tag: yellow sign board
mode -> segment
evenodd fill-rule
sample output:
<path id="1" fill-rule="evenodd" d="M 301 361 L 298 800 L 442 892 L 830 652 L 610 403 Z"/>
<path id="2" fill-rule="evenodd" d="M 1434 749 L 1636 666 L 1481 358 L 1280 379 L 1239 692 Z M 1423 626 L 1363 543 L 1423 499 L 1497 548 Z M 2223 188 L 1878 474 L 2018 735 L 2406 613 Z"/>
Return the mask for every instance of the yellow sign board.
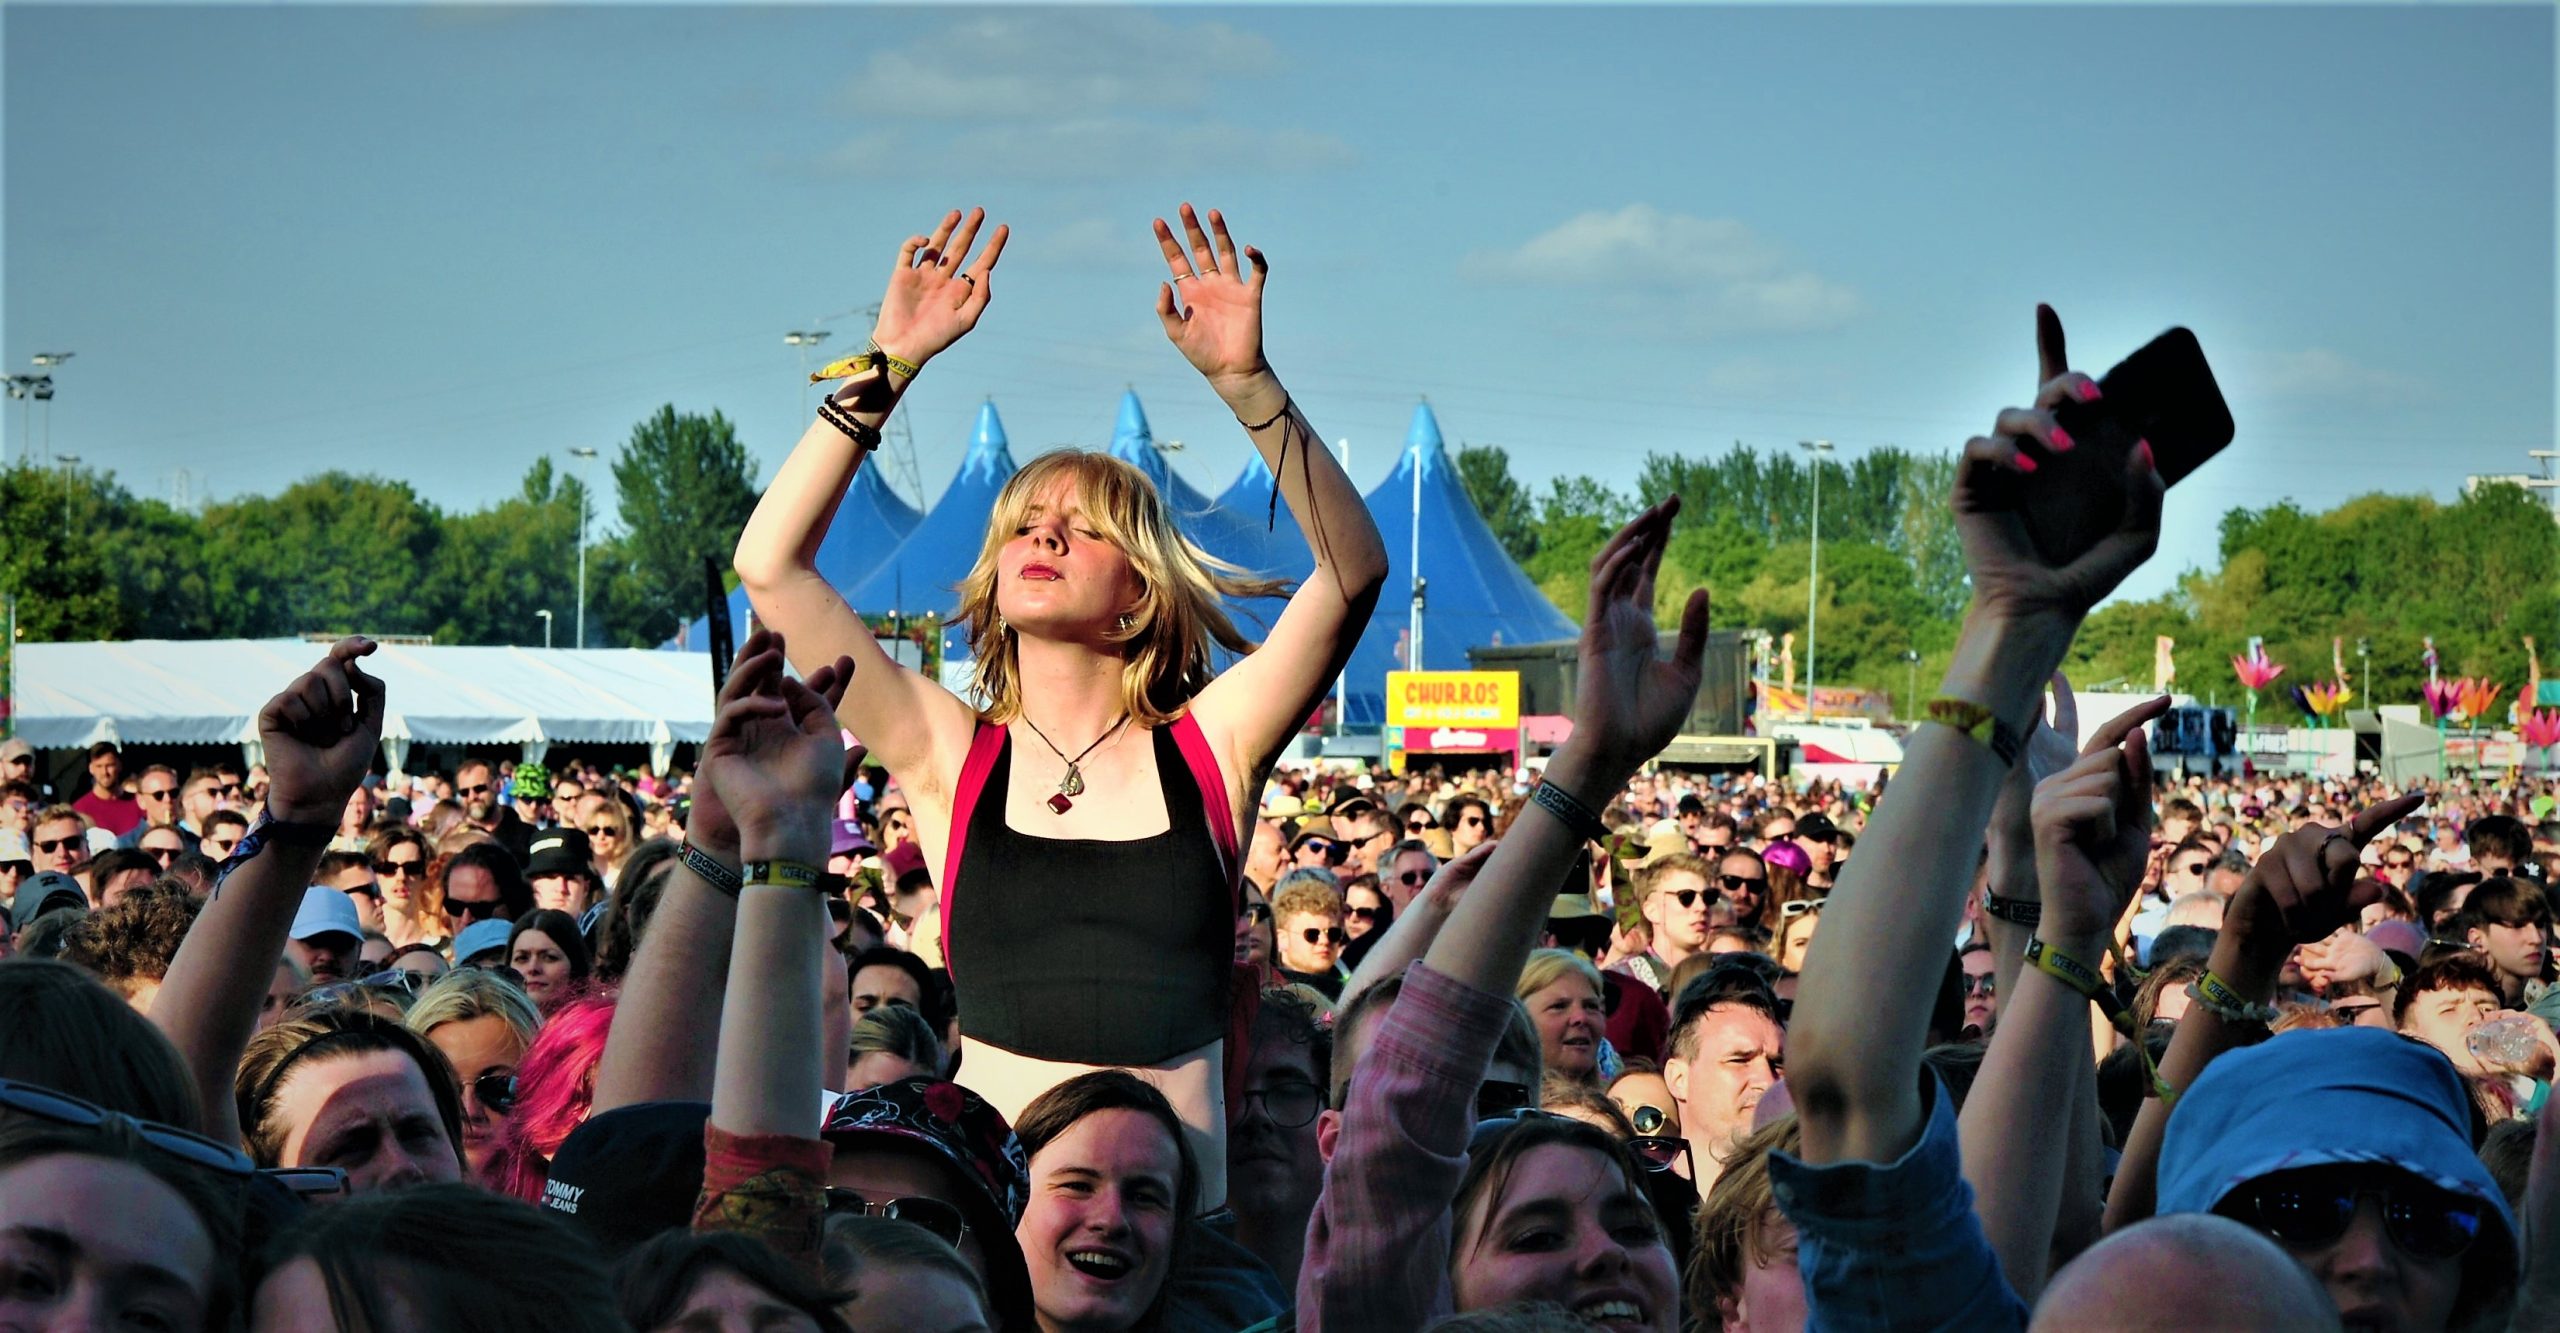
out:
<path id="1" fill-rule="evenodd" d="M 1463 727 L 1497 730 L 1519 726 L 1520 687 L 1517 671 L 1394 671 L 1386 675 L 1385 724 L 1390 727 L 1412 728 Z"/>

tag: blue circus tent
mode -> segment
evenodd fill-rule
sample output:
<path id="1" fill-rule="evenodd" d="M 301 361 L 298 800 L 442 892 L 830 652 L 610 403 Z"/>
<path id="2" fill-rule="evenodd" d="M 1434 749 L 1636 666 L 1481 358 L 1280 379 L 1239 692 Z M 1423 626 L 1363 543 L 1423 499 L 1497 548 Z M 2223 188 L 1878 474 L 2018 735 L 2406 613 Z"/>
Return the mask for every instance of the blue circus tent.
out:
<path id="1" fill-rule="evenodd" d="M 1469 649 L 1496 644 L 1524 644 L 1574 638 L 1576 626 L 1552 604 L 1503 549 L 1479 516 L 1447 457 L 1436 417 L 1427 403 L 1416 406 L 1403 454 L 1394 472 L 1365 498 L 1389 554 L 1390 571 L 1376 610 L 1346 672 L 1347 719 L 1356 726 L 1382 723 L 1385 673 L 1402 668 L 1410 607 L 1415 474 L 1420 478 L 1420 571 L 1427 583 L 1422 668 L 1434 670 L 1467 670 Z"/>
<path id="2" fill-rule="evenodd" d="M 850 606 L 867 615 L 936 613 L 948 620 L 959 608 L 957 588 L 976 562 L 999 493 L 1016 469 L 999 416 L 991 401 L 982 406 L 968 450 L 954 479 L 893 555 L 860 582 L 843 590 Z M 965 651 L 946 638 L 945 652 Z"/>
<path id="3" fill-rule="evenodd" d="M 875 459 L 855 474 L 817 551 L 814 567 L 832 588 L 847 589 L 874 570 L 917 526 L 921 515 L 885 485 Z M 731 590 L 728 600 L 733 643 L 742 642 L 748 633 L 751 605 L 743 587 Z M 708 617 L 690 622 L 668 646 L 680 650 L 709 651 Z"/>
<path id="4" fill-rule="evenodd" d="M 1260 575 L 1294 580 L 1304 577 L 1313 561 L 1282 555 L 1276 568 L 1263 537 L 1259 508 L 1248 512 L 1208 498 L 1172 469 L 1163 451 L 1156 447 L 1140 400 L 1133 389 L 1124 393 L 1108 454 L 1143 471 L 1155 485 L 1179 531 L 1211 555 Z M 1229 610 L 1243 634 L 1256 639 L 1265 634 L 1285 605 L 1283 598 L 1232 599 Z"/>

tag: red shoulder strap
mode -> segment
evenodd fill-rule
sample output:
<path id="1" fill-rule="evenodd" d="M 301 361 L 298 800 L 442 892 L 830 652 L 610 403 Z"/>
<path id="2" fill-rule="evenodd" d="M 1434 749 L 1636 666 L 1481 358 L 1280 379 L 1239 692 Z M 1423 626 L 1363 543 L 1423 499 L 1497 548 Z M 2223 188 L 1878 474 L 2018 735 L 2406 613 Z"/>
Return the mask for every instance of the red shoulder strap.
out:
<path id="1" fill-rule="evenodd" d="M 1006 729 L 980 719 L 950 807 L 950 826 L 939 897 L 939 912 L 945 968 L 952 967 L 951 908 L 969 828 L 994 763 L 1007 738 Z"/>
<path id="2" fill-rule="evenodd" d="M 1232 893 L 1240 893 L 1242 850 L 1231 804 L 1224 786 L 1223 774 L 1216 755 L 1191 712 L 1186 711 L 1172 723 L 1172 734 L 1200 794 Z"/>

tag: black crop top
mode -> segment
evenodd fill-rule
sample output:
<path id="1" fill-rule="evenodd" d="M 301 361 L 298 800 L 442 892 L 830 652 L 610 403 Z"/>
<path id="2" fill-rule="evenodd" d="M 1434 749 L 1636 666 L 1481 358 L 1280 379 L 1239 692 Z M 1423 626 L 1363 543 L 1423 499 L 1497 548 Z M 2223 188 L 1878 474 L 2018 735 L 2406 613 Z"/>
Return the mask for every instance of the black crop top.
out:
<path id="1" fill-rule="evenodd" d="M 1233 942 L 1232 894 L 1201 791 L 1168 726 L 1152 730 L 1156 766 L 1170 821 L 1167 832 L 1132 841 L 1040 838 L 1018 832 L 1006 822 L 1011 738 L 1005 737 L 966 816 L 965 857 L 945 891 L 948 907 L 947 948 L 966 1035 L 1032 1058 L 1108 1066 L 1157 1066 L 1226 1036 L 1231 998 Z"/>

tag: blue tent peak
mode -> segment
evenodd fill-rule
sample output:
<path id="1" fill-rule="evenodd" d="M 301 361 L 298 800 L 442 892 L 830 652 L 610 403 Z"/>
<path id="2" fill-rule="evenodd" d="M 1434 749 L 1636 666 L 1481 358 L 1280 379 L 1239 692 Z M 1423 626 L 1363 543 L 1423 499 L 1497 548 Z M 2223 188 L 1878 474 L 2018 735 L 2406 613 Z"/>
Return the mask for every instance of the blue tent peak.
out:
<path id="1" fill-rule="evenodd" d="M 1437 470 L 1444 450 L 1444 440 L 1438 423 L 1429 403 L 1425 401 L 1417 404 L 1409 429 L 1406 445 L 1406 454 L 1419 458 L 1421 466 L 1427 471 Z"/>
<path id="2" fill-rule="evenodd" d="M 1232 503 L 1247 487 L 1257 493 L 1268 489 L 1276 481 L 1269 465 L 1257 449 L 1249 452 L 1243 468 L 1222 499 L 1226 503 Z"/>
<path id="3" fill-rule="evenodd" d="M 1152 450 L 1152 432 L 1138 395 L 1132 387 L 1123 393 L 1110 452 L 1114 456 L 1133 462 L 1143 453 Z"/>
<path id="4" fill-rule="evenodd" d="M 962 477 L 991 477 L 999 483 L 1016 470 L 1009 453 L 1009 442 L 991 398 L 982 404 L 970 446 L 959 471 Z"/>

